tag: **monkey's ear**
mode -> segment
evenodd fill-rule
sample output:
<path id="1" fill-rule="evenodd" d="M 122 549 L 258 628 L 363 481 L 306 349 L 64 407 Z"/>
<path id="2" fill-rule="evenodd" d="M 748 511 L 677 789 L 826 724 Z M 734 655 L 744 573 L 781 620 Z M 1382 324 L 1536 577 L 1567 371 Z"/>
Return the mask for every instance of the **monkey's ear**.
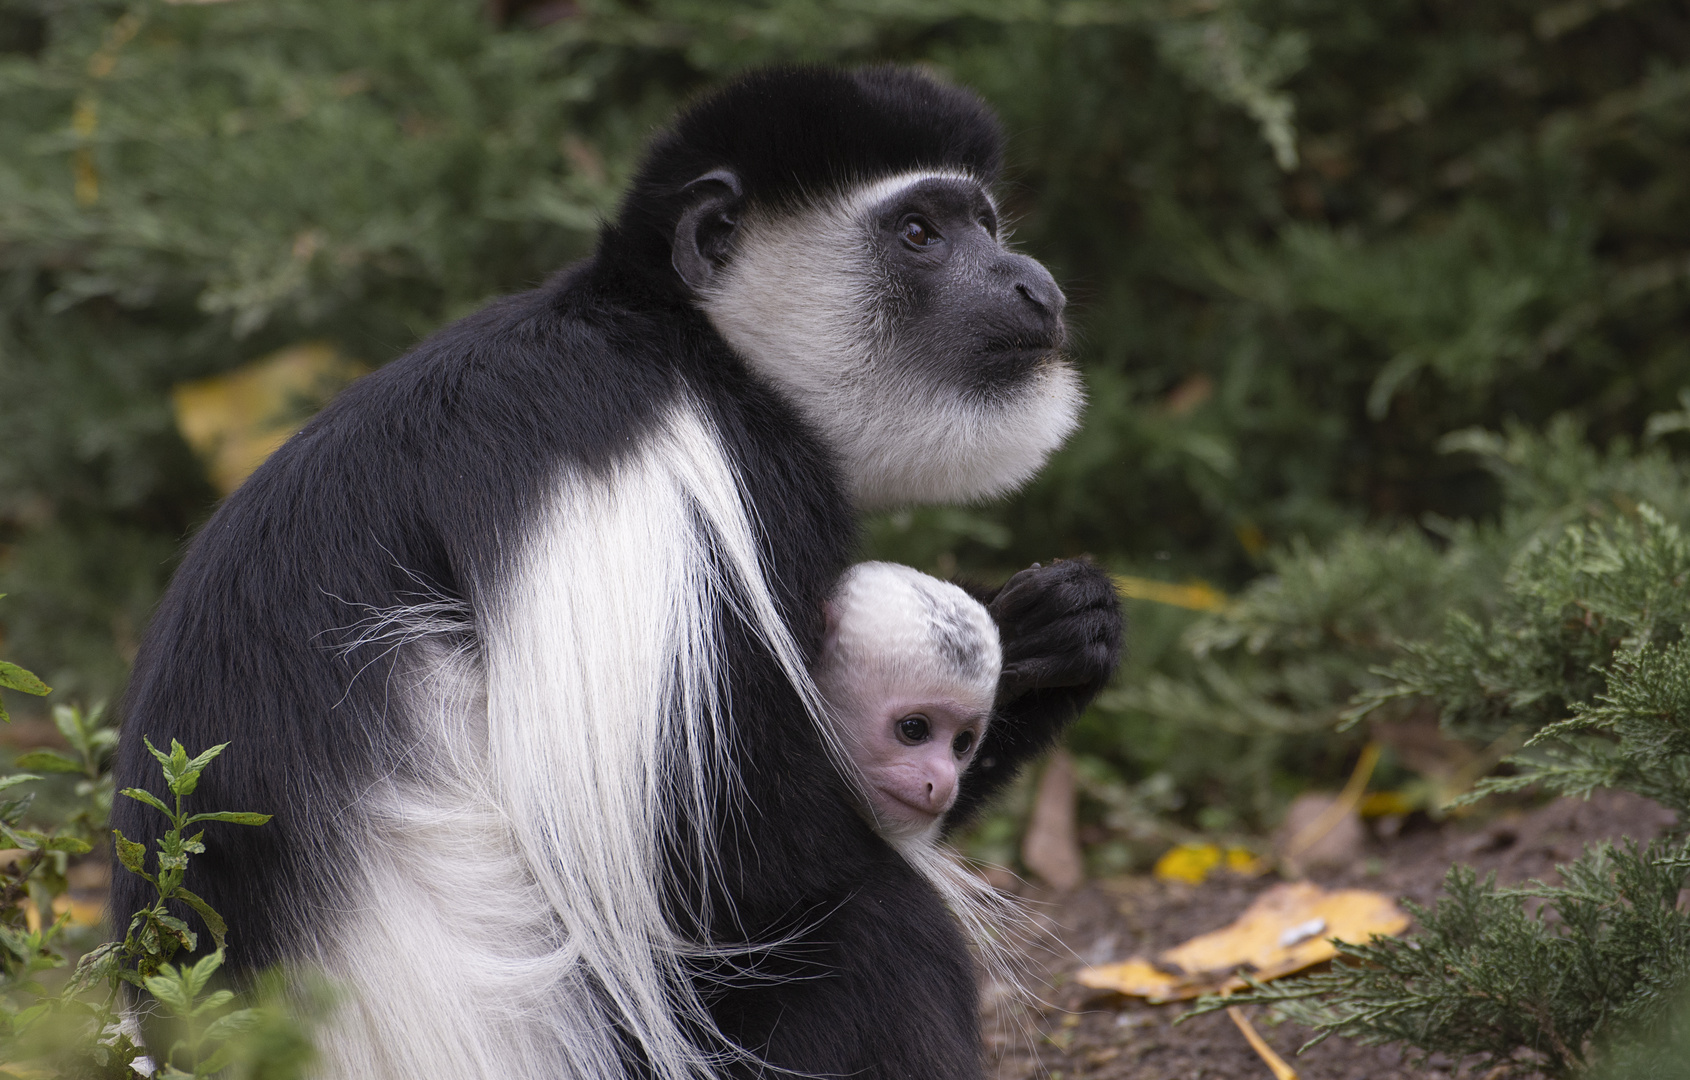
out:
<path id="1" fill-rule="evenodd" d="M 698 292 L 708 285 L 727 258 L 733 233 L 737 226 L 737 213 L 743 198 L 742 184 L 736 174 L 729 169 L 716 169 L 702 175 L 686 185 L 682 192 L 690 201 L 677 222 L 672 243 L 672 265 L 693 292 Z"/>

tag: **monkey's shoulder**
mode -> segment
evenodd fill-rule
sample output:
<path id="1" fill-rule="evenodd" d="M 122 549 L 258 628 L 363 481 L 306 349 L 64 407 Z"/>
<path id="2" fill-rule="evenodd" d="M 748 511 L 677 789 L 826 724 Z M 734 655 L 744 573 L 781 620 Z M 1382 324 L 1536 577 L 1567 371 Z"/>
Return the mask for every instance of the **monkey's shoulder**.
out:
<path id="1" fill-rule="evenodd" d="M 685 389 L 678 373 L 684 365 L 685 342 L 670 331 L 659 313 L 592 295 L 580 283 L 567 279 L 535 290 L 502 298 L 438 331 L 403 356 L 355 383 L 300 432 L 301 451 L 314 442 L 326 444 L 317 453 L 389 446 L 406 456 L 457 459 L 483 445 L 506 455 L 519 443 L 550 460 L 559 455 L 591 459 L 637 438 L 670 409 Z"/>
<path id="2" fill-rule="evenodd" d="M 850 508 L 831 459 L 780 396 L 754 377 L 720 340 L 692 325 L 704 318 L 607 282 L 590 259 L 535 290 L 504 297 L 432 334 L 403 356 L 355 382 L 278 449 L 225 503 L 196 544 L 243 562 L 254 554 L 273 562 L 286 550 L 314 560 L 329 552 L 358 564 L 358 550 L 380 545 L 411 570 L 429 564 L 455 580 L 464 566 L 497 563 L 541 506 L 567 485 L 617 484 L 618 469 L 688 427 L 705 435 L 698 446 L 720 454 L 758 504 L 780 509 L 763 523 L 776 532 L 803 534 L 798 547 L 837 557 L 825 536 L 851 534 Z"/>

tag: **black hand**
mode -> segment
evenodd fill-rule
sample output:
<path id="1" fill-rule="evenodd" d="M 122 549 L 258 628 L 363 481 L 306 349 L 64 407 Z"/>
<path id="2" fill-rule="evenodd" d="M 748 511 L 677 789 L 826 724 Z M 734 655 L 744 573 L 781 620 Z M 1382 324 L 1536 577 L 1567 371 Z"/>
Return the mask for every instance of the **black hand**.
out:
<path id="1" fill-rule="evenodd" d="M 1003 648 L 1003 667 L 996 706 L 1002 710 L 1030 691 L 1061 688 L 1088 689 L 1081 707 L 1106 684 L 1118 662 L 1122 625 L 1119 603 L 1112 581 L 1101 571 L 1083 560 L 1060 560 L 1048 566 L 1035 566 L 1015 574 L 988 603 L 988 610 L 997 624 Z"/>
<path id="2" fill-rule="evenodd" d="M 1115 587 L 1107 575 L 1084 560 L 1063 560 L 1021 571 L 996 591 L 970 590 L 985 603 L 999 629 L 1004 661 L 993 718 L 973 765 L 964 776 L 958 800 L 946 820 L 947 831 L 968 819 L 985 801 L 1012 780 L 1022 763 L 1045 750 L 1107 683 L 1119 661 L 1122 619 Z"/>

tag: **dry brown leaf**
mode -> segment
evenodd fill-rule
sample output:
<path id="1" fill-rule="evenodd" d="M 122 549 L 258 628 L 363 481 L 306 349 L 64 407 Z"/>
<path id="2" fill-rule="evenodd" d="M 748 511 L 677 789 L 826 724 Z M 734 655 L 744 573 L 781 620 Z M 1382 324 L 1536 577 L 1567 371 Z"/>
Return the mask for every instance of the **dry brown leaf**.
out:
<path id="1" fill-rule="evenodd" d="M 1076 835 L 1076 770 L 1072 755 L 1060 748 L 1052 753 L 1040 780 L 1030 821 L 1022 845 L 1022 858 L 1027 867 L 1052 886 L 1066 891 L 1076 888 L 1085 881 L 1083 857 Z"/>
<path id="2" fill-rule="evenodd" d="M 1389 897 L 1366 890 L 1328 891 L 1310 882 L 1280 883 L 1262 894 L 1232 923 L 1160 953 L 1155 964 L 1140 958 L 1084 969 L 1075 977 L 1084 986 L 1147 998 L 1152 1004 L 1241 988 L 1240 970 L 1261 982 L 1282 977 L 1330 959 L 1337 953 L 1329 938 L 1363 943 L 1374 935 L 1394 935 L 1406 929 L 1411 920 Z"/>

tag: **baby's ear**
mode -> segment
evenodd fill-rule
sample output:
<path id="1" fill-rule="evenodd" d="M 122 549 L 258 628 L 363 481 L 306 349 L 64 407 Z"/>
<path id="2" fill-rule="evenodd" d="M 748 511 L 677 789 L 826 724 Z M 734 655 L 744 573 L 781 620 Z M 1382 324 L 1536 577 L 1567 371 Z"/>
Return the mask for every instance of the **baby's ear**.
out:
<path id="1" fill-rule="evenodd" d="M 824 648 L 831 646 L 837 635 L 840 623 L 840 613 L 838 607 L 832 599 L 823 601 L 822 610 L 824 618 Z"/>

